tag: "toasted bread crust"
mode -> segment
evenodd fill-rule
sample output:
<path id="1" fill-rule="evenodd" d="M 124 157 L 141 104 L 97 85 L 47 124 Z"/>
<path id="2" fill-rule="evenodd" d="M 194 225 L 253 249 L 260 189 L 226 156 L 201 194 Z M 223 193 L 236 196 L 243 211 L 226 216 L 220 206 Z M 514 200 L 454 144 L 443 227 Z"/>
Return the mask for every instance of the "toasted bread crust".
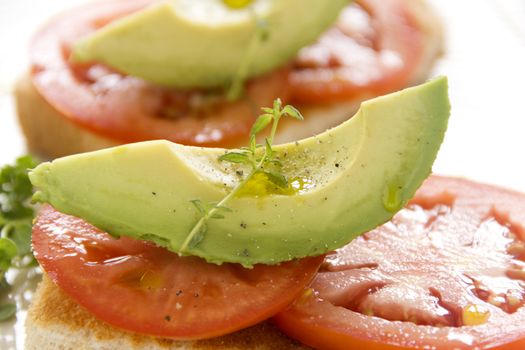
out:
<path id="1" fill-rule="evenodd" d="M 44 277 L 36 292 L 26 320 L 26 334 L 25 349 L 30 350 L 37 350 L 55 349 L 72 350 L 97 349 L 101 350 L 120 349 L 144 349 L 151 350 L 166 349 L 173 350 L 177 349 L 208 350 L 226 349 L 230 350 L 251 349 L 265 350 L 274 349 L 310 349 L 285 336 L 274 326 L 269 322 L 265 322 L 250 328 L 228 335 L 212 339 L 196 341 L 175 341 L 162 339 L 130 333 L 115 328 L 95 318 L 60 290 L 48 277 Z"/>

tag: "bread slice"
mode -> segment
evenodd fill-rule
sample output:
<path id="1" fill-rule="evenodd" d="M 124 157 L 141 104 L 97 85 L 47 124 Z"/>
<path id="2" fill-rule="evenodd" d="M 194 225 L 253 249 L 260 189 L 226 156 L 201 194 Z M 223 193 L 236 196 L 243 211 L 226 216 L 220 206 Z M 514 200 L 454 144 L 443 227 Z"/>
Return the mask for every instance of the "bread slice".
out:
<path id="1" fill-rule="evenodd" d="M 46 101 L 33 85 L 30 74 L 27 73 L 20 77 L 15 87 L 16 106 L 20 125 L 25 136 L 28 149 L 31 153 L 46 159 L 52 159 L 73 154 L 101 149 L 118 145 L 118 141 L 95 133 L 76 124 L 64 116 Z M 329 105 L 300 108 L 305 120 L 299 123 L 290 119 L 284 120 L 280 125 L 280 131 L 274 142 L 282 143 L 311 136 L 339 124 L 350 117 L 358 109 L 360 102 L 367 98 L 363 97 L 355 100 Z"/>
<path id="2" fill-rule="evenodd" d="M 100 149 L 117 145 L 119 141 L 93 132 L 78 125 L 64 116 L 47 102 L 39 93 L 32 83 L 30 74 L 26 73 L 18 81 L 15 87 L 15 95 L 20 125 L 26 138 L 29 151 L 46 159 L 51 159 L 67 155 Z M 353 115 L 363 100 L 373 97 L 364 95 L 343 102 L 326 105 L 297 106 L 305 117 L 305 121 L 300 123 L 285 120 L 280 126 L 280 130 L 275 142 L 280 143 L 291 141 L 314 135 L 339 124 Z M 441 54 L 443 50 L 443 32 L 439 18 L 424 0 L 406 0 L 408 6 L 424 35 L 424 45 L 422 57 L 410 78 L 410 85 L 422 82 L 428 75 L 435 61 Z"/>
<path id="3" fill-rule="evenodd" d="M 212 339 L 196 341 L 174 341 L 130 333 L 113 327 L 97 319 L 61 291 L 48 277 L 44 277 L 35 294 L 26 319 L 26 331 L 25 350 L 103 350 L 126 349 L 157 350 L 243 350 L 247 349 L 266 350 L 286 349 L 303 350 L 308 348 L 287 337 L 268 321 L 232 334 Z"/>

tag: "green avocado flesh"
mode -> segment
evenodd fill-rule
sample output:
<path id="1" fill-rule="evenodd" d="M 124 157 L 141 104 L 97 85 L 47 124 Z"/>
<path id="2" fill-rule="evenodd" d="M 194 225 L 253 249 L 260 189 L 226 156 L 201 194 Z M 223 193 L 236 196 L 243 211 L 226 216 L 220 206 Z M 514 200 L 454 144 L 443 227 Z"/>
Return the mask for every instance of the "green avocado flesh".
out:
<path id="1" fill-rule="evenodd" d="M 228 86 L 239 73 L 245 78 L 265 73 L 289 61 L 299 49 L 313 41 L 335 21 L 341 9 L 348 4 L 348 0 L 254 0 L 247 6 L 236 8 L 229 6 L 222 0 L 170 0 L 154 4 L 143 10 L 115 21 L 79 41 L 74 47 L 72 58 L 78 61 L 96 61 L 104 63 L 126 73 L 162 85 L 184 88 Z"/>
<path id="2" fill-rule="evenodd" d="M 343 246 L 357 236 L 387 221 L 406 204 L 429 173 L 445 133 L 450 109 L 447 94 L 447 79 L 442 77 L 422 85 L 364 102 L 355 116 L 339 126 L 316 136 L 292 143 L 274 146 L 275 152 L 282 163 L 284 175 L 301 183 L 294 191 L 284 194 L 248 190 L 227 203 L 232 212 L 225 212 L 223 219 L 211 219 L 201 242 L 185 253 L 202 257 L 212 263 L 235 262 L 248 266 L 258 263 L 273 264 L 295 258 L 321 254 Z M 239 167 L 217 160 L 225 149 L 190 147 L 163 141 L 150 141 L 62 158 L 40 165 L 29 173 L 31 181 L 40 191 L 35 194 L 35 200 L 51 203 L 58 211 L 77 216 L 114 235 L 124 235 L 152 240 L 178 253 L 182 244 L 200 216 L 192 201 L 198 199 L 204 203 L 220 201 L 241 179 Z"/>

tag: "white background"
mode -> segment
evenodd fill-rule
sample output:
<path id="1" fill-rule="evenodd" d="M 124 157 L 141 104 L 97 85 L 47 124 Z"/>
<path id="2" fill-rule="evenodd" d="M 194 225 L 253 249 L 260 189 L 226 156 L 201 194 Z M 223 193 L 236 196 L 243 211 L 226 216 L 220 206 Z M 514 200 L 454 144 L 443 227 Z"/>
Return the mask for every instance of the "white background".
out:
<path id="1" fill-rule="evenodd" d="M 525 192 L 525 0 L 430 0 L 444 19 L 447 35 L 447 47 L 445 55 L 438 63 L 433 75 L 444 74 L 449 76 L 452 113 L 446 138 L 434 167 L 435 173 L 465 177 L 479 181 L 491 183 Z M 24 143 L 16 122 L 11 92 L 13 81 L 27 68 L 27 43 L 34 30 L 53 14 L 84 0 L 0 0 L 0 164 L 10 161 L 25 152 Z M 0 349 L 14 346 L 5 340 L 13 335 L 13 325 L 4 323 L 0 327 Z M 19 317 L 16 333 L 20 334 L 23 317 Z M 17 347 L 21 348 L 22 343 L 18 342 Z"/>

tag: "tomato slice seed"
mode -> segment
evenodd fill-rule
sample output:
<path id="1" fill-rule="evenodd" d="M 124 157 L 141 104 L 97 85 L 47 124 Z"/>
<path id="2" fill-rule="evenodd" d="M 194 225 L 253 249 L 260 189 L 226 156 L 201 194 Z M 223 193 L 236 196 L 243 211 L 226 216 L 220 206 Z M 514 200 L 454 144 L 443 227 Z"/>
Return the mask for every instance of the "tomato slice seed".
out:
<path id="1" fill-rule="evenodd" d="M 483 324 L 487 322 L 490 316 L 490 310 L 483 305 L 475 304 L 470 304 L 463 309 L 462 316 L 462 321 L 463 325 L 469 326 L 473 326 Z"/>

